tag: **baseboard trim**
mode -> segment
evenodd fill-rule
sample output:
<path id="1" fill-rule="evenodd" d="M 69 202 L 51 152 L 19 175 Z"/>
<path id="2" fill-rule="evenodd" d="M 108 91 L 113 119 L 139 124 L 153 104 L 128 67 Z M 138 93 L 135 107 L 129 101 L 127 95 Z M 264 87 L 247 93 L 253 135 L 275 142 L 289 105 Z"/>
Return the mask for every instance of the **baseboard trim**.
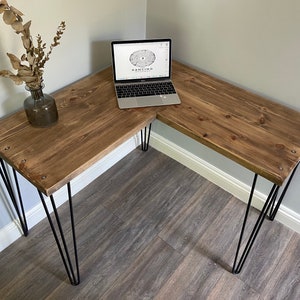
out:
<path id="1" fill-rule="evenodd" d="M 71 182 L 72 190 L 72 194 L 74 195 L 82 189 L 124 157 L 137 147 L 140 143 L 139 136 L 135 135 L 107 155 L 87 170 L 77 177 Z M 22 236 L 20 228 L 17 221 L 15 220 L 7 225 L 0 229 L 0 252 Z M 26 213 L 26 217 L 28 224 L 28 228 L 30 229 L 46 217 L 45 212 L 41 203 L 40 203 L 27 212 Z M 68 200 L 66 199 L 67 192 L 63 187 L 54 194 L 56 203 L 58 207 Z M 49 199 L 46 199 L 46 203 L 49 204 Z M 50 205 L 48 205 L 50 213 L 51 212 Z"/>
<path id="2" fill-rule="evenodd" d="M 230 193 L 247 204 L 251 187 L 205 161 L 172 142 L 166 139 L 155 132 L 151 133 L 150 145 L 157 150 L 165 154 L 191 169 L 210 181 L 214 183 Z M 297 232 L 300 233 L 300 215 L 291 210 L 283 205 L 282 204 L 276 216 L 276 220 Z M 263 206 L 267 195 L 256 191 L 253 197 L 252 206 L 260 210 Z"/>

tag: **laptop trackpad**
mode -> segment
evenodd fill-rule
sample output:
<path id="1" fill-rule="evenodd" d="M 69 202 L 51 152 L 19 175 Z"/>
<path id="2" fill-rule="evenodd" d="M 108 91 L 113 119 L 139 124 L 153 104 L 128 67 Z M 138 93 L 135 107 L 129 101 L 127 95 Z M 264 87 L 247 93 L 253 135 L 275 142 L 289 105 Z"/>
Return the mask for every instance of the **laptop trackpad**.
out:
<path id="1" fill-rule="evenodd" d="M 146 97 L 141 97 L 135 98 L 137 97 L 127 98 L 123 98 L 119 99 L 118 104 L 120 109 L 133 108 L 141 107 L 154 106 L 159 106 L 165 104 L 160 96 L 148 96 Z"/>
<path id="2" fill-rule="evenodd" d="M 161 97 L 157 96 L 149 96 L 145 98 L 136 98 L 136 102 L 138 107 L 149 106 L 156 106 L 163 105 L 163 101 L 162 101 Z"/>

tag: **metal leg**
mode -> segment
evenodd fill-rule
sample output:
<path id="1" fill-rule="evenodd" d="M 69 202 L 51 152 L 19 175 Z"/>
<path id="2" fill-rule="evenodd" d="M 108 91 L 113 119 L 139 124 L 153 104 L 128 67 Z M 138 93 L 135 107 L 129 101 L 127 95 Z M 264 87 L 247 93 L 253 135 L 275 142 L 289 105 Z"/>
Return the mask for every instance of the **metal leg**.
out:
<path id="1" fill-rule="evenodd" d="M 248 203 L 244 219 L 238 244 L 235 258 L 232 270 L 232 273 L 236 274 L 240 272 L 243 266 L 256 238 L 265 218 L 269 211 L 269 219 L 274 220 L 280 206 L 287 191 L 293 177 L 300 163 L 298 163 L 291 174 L 276 204 L 276 200 L 278 195 L 279 187 L 278 185 L 274 184 L 263 207 L 251 233 L 246 245 L 240 258 L 239 255 L 241 245 L 248 216 L 255 187 L 257 178 L 257 174 L 255 174 L 252 186 Z M 239 258 L 239 262 L 237 262 L 238 258 Z"/>
<path id="2" fill-rule="evenodd" d="M 248 203 L 240 236 L 238 244 L 235 258 L 232 270 L 232 273 L 236 274 L 240 273 L 241 270 L 247 258 L 256 238 L 266 216 L 268 212 L 273 205 L 276 200 L 279 188 L 276 184 L 274 184 L 263 207 L 257 220 L 255 224 L 242 254 L 239 258 L 239 254 L 241 245 L 243 238 L 244 232 L 246 225 L 249 212 L 257 179 L 257 174 L 255 174 L 252 186 Z M 239 263 L 238 260 L 239 259 Z"/>
<path id="3" fill-rule="evenodd" d="M 149 125 L 148 131 L 146 126 L 144 129 L 144 133 L 143 135 L 143 130 L 141 130 L 141 147 L 142 151 L 147 151 L 149 147 L 149 143 L 151 131 L 151 124 L 152 126 L 151 122 Z"/>
<path id="4" fill-rule="evenodd" d="M 73 210 L 72 202 L 71 187 L 69 182 L 67 185 L 68 192 L 70 213 L 72 234 L 74 254 L 74 258 L 72 262 L 66 241 L 63 230 L 57 210 L 53 195 L 50 196 L 50 198 L 57 226 L 56 229 L 53 222 L 45 201 L 43 194 L 39 190 L 38 192 L 40 196 L 43 205 L 54 236 L 56 242 L 68 276 L 71 284 L 73 285 L 77 285 L 80 283 L 80 279 L 78 259 L 75 230 Z M 75 262 L 75 267 L 73 266 Z"/>
<path id="5" fill-rule="evenodd" d="M 19 219 L 20 225 L 22 229 L 24 236 L 28 236 L 28 227 L 27 223 L 22 199 L 18 181 L 16 172 L 14 168 L 12 168 L 15 182 L 15 185 L 17 189 L 18 201 L 16 196 L 8 174 L 4 163 L 3 159 L 0 158 L 0 173 L 8 193 L 10 197 L 13 204 L 15 210 Z"/>
<path id="6" fill-rule="evenodd" d="M 294 175 L 299 165 L 299 163 L 298 163 L 291 174 L 284 188 L 278 201 L 275 207 L 275 200 L 270 210 L 270 213 L 269 218 L 272 222 L 274 220 L 279 208 L 286 193 Z"/>

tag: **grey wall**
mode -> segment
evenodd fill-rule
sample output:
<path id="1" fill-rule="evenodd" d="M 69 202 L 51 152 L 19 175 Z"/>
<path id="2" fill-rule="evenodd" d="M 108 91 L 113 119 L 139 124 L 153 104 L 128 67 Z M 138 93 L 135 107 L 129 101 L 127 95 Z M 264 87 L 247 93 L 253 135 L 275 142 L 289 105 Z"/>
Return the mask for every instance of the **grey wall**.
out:
<path id="1" fill-rule="evenodd" d="M 300 40 L 299 36 L 300 20 L 300 1 L 296 0 L 229 0 L 225 1 L 215 0 L 149 0 L 147 4 L 147 32 L 146 36 L 150 38 L 170 36 L 173 40 L 173 58 L 210 73 L 240 86 L 256 92 L 270 99 L 281 103 L 300 111 L 300 103 L 299 99 L 300 91 Z M 250 185 L 252 177 L 248 171 L 162 124 L 158 122 L 154 129 L 167 138 L 235 177 Z M 297 171 L 294 182 L 285 198 L 284 205 L 300 215 L 300 209 L 299 193 L 300 170 Z M 264 192 L 269 189 L 269 184 L 263 179 L 258 190 Z"/>

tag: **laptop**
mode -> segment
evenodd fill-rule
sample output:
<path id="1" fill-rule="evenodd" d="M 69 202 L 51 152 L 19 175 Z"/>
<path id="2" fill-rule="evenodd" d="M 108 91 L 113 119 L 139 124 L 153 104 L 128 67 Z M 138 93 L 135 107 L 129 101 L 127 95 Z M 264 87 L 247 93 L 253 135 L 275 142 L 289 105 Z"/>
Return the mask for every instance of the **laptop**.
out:
<path id="1" fill-rule="evenodd" d="M 113 72 L 115 88 L 119 108 L 121 109 L 152 106 L 156 106 L 177 104 L 181 103 L 180 99 L 171 80 L 171 39 L 153 39 L 149 40 L 111 41 L 112 53 Z"/>

